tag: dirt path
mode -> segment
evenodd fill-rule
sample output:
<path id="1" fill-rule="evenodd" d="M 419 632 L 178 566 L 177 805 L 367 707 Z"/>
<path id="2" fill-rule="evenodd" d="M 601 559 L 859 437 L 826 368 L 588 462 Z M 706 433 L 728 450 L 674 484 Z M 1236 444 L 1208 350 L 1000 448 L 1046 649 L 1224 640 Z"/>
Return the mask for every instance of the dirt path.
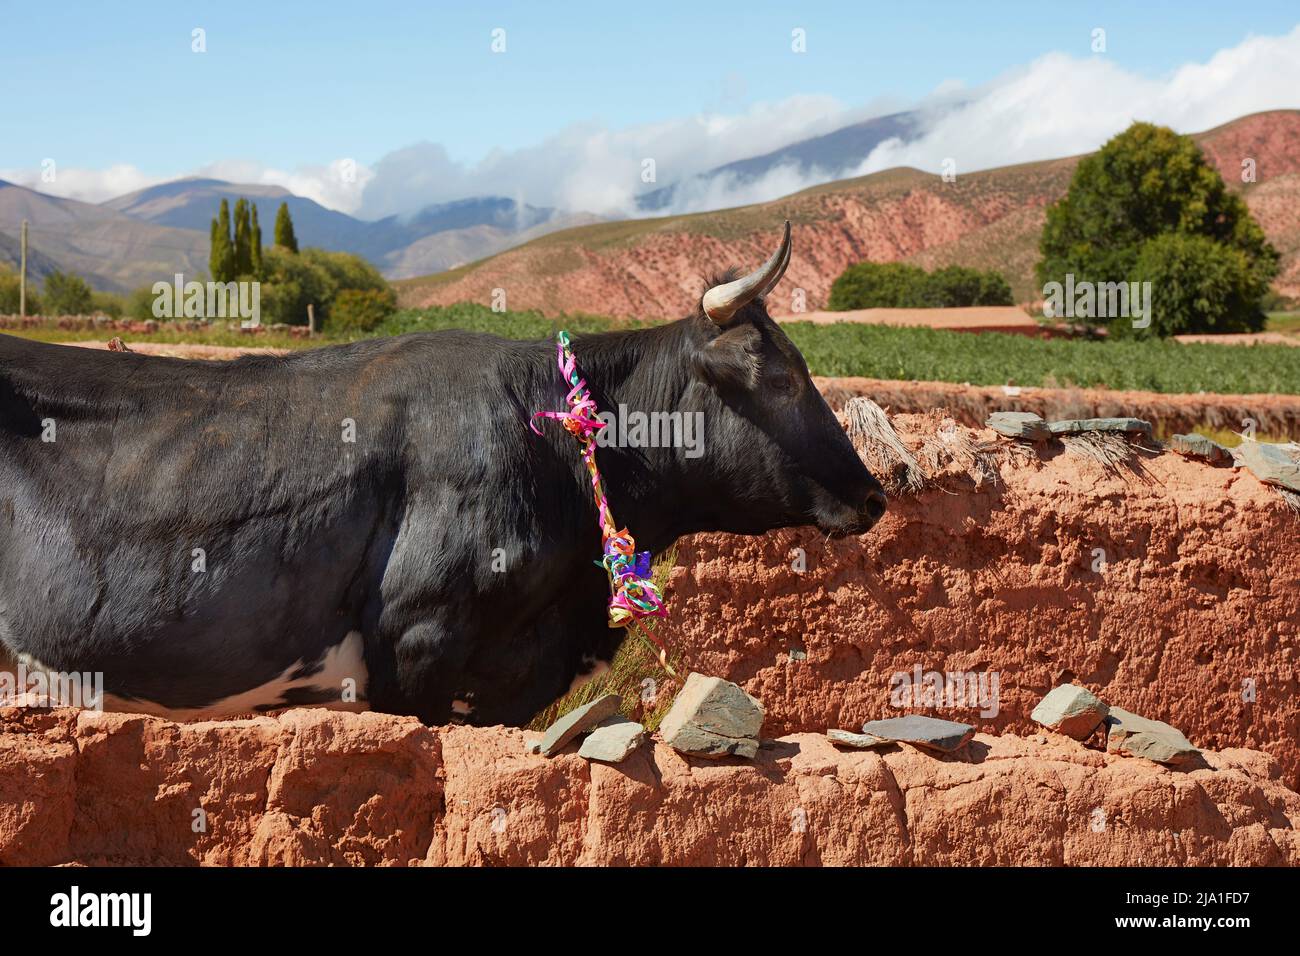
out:
<path id="1" fill-rule="evenodd" d="M 175 343 L 130 342 L 126 345 L 130 351 L 146 355 L 188 359 L 227 360 L 248 354 L 268 354 L 275 355 L 286 354 L 289 350 L 273 348 L 255 347 L 237 347 Z M 108 348 L 108 343 L 103 341 L 58 343 L 77 347 L 104 350 Z"/>
<path id="2" fill-rule="evenodd" d="M 806 321 L 816 324 L 829 324 L 841 322 L 894 326 L 912 326 L 965 331 L 992 331 L 1028 334 L 1045 333 L 1032 316 L 1015 306 L 918 309 L 890 309 L 882 308 L 842 311 L 817 311 L 780 317 L 780 322 Z"/>

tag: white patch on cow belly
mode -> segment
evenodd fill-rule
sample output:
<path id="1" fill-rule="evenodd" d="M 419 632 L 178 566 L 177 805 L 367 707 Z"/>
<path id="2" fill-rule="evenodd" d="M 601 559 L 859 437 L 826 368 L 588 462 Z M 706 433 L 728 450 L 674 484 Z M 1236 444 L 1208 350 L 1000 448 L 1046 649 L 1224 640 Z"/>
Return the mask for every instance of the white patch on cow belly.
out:
<path id="1" fill-rule="evenodd" d="M 590 669 L 584 673 L 580 673 L 574 677 L 566 694 L 571 694 L 583 686 L 588 682 L 606 673 L 609 669 L 609 662 L 599 660 L 589 655 L 584 655 L 582 663 Z"/>
<path id="2" fill-rule="evenodd" d="M 143 699 L 123 698 L 105 693 L 103 706 L 106 711 L 141 713 L 178 721 L 209 720 L 240 714 L 258 713 L 260 709 L 301 706 L 358 712 L 369 711 L 366 695 L 368 674 L 364 660 L 364 642 L 360 632 L 352 631 L 347 634 L 343 641 L 327 650 L 320 669 L 309 676 L 294 678 L 294 674 L 305 665 L 301 660 L 290 666 L 276 679 L 251 689 L 198 708 L 174 709 Z M 338 699 L 317 703 L 297 705 L 288 702 L 287 695 L 295 689 L 306 689 L 334 694 Z M 343 700 L 343 681 L 349 678 L 354 680 L 357 700 L 349 703 Z"/>

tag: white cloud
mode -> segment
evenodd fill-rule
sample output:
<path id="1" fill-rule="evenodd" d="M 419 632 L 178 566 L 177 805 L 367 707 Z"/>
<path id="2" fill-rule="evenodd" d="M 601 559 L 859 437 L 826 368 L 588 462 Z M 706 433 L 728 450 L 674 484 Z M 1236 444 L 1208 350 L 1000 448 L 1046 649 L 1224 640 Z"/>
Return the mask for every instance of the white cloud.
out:
<path id="1" fill-rule="evenodd" d="M 1300 29 L 1280 37 L 1252 37 L 1202 63 L 1185 65 L 1165 76 L 1150 77 L 1122 67 L 1104 54 L 1081 58 L 1052 52 L 973 91 L 949 79 L 913 107 L 925 117 L 919 134 L 906 141 L 895 139 L 880 144 L 864 162 L 842 168 L 804 169 L 784 164 L 751 181 L 731 174 L 699 178 L 700 173 L 889 111 L 883 103 L 851 111 L 827 97 L 803 96 L 756 106 L 744 114 L 700 116 L 615 130 L 592 127 L 571 127 L 530 149 L 492 155 L 473 165 L 454 163 L 441 146 L 424 143 L 391 153 L 378 163 L 360 209 L 367 217 L 412 211 L 430 203 L 480 194 L 519 195 L 531 203 L 610 215 L 637 215 L 635 195 L 652 188 L 639 180 L 643 158 L 656 160 L 657 185 L 679 184 L 663 213 L 693 212 L 771 200 L 823 182 L 905 165 L 939 172 L 946 157 L 954 159 L 958 174 L 984 168 L 1071 155 L 1093 150 L 1137 119 L 1163 123 L 1181 132 L 1199 132 L 1256 111 L 1300 106 Z"/>
<path id="2" fill-rule="evenodd" d="M 22 168 L 0 169 L 0 179 L 50 195 L 95 203 L 140 189 L 176 177 L 160 177 L 147 175 L 134 166 L 126 164 L 115 165 L 102 170 L 60 167 L 56 161 L 46 159 L 40 168 Z"/>
<path id="3" fill-rule="evenodd" d="M 823 134 L 871 114 L 866 108 L 850 110 L 832 98 L 823 96 L 794 96 L 776 103 L 761 103 L 738 115 L 708 114 L 613 130 L 594 125 L 570 126 L 535 146 L 510 152 L 496 151 L 475 164 L 454 163 L 440 144 L 420 143 L 388 154 L 375 165 L 375 176 L 365 191 L 362 214 L 369 218 L 413 212 L 428 204 L 477 195 L 520 196 L 531 204 L 612 215 L 632 214 L 638 194 L 736 160 L 768 152 L 802 138 Z M 654 160 L 655 182 L 647 183 L 641 179 L 646 160 Z"/>
<path id="4" fill-rule="evenodd" d="M 1165 77 L 1149 77 L 1121 68 L 1103 54 L 1081 59 L 1054 52 L 995 80 L 937 116 L 920 137 L 906 143 L 895 140 L 880 145 L 851 175 L 903 165 L 939 172 L 946 157 L 955 160 L 958 174 L 983 168 L 1072 155 L 1095 149 L 1136 120 L 1156 122 L 1186 133 L 1204 131 L 1250 113 L 1300 106 L 1300 31 L 1299 27 L 1281 37 L 1253 37 L 1217 53 L 1206 63 L 1184 65 Z"/>
<path id="5" fill-rule="evenodd" d="M 1280 37 L 1250 37 L 1201 63 L 1184 65 L 1166 76 L 1152 77 L 1123 68 L 1103 54 L 1085 58 L 1051 53 L 971 91 L 948 79 L 913 107 L 925 117 L 919 137 L 882 143 L 863 163 L 848 168 L 801 170 L 792 165 L 778 167 L 751 181 L 731 175 L 699 178 L 700 173 L 871 117 L 904 109 L 905 103 L 877 101 L 851 110 L 830 96 L 804 95 L 756 105 L 739 114 L 711 113 L 617 129 L 591 124 L 568 127 L 530 148 L 493 152 L 474 163 L 455 162 L 440 144 L 422 142 L 390 152 L 371 166 L 347 167 L 345 159 L 286 171 L 238 160 L 218 161 L 183 175 L 204 175 L 236 182 L 279 185 L 334 209 L 368 218 L 412 214 L 429 204 L 476 196 L 504 195 L 535 205 L 615 216 L 637 214 L 636 195 L 661 186 L 678 184 L 667 212 L 691 212 L 769 200 L 826 181 L 905 164 L 938 172 L 945 157 L 954 159 L 958 174 L 988 167 L 1070 155 L 1093 150 L 1137 118 L 1167 124 L 1182 132 L 1198 132 L 1255 111 L 1300 106 L 1300 29 Z M 179 176 L 148 176 L 133 166 L 121 165 L 101 170 L 59 169 L 54 183 L 41 182 L 40 170 L 0 170 L 0 177 L 56 195 L 99 201 Z M 656 183 L 642 182 L 643 162 L 655 161 Z"/>
<path id="6" fill-rule="evenodd" d="M 337 159 L 326 165 L 303 166 L 291 171 L 278 170 L 247 161 L 220 161 L 201 168 L 196 174 L 235 183 L 280 186 L 299 196 L 311 199 L 328 208 L 351 214 L 359 210 L 366 185 L 374 178 L 374 170 L 353 159 Z"/>

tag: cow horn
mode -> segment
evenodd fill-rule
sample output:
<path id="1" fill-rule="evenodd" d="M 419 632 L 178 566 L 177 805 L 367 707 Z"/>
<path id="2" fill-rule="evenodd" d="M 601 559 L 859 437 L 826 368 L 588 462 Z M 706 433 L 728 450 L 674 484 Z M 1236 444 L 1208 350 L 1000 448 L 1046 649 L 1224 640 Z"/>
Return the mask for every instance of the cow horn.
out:
<path id="1" fill-rule="evenodd" d="M 790 222 L 785 220 L 783 241 L 780 246 L 764 265 L 754 272 L 736 280 L 710 288 L 703 297 L 702 304 L 704 313 L 715 322 L 721 324 L 731 319 L 735 313 L 761 294 L 765 294 L 779 282 L 788 265 L 791 246 Z"/>
<path id="2" fill-rule="evenodd" d="M 762 290 L 761 295 L 765 297 L 769 294 L 782 279 L 788 267 L 791 255 L 792 248 L 792 244 L 787 244 L 784 258 L 779 269 L 770 283 Z"/>

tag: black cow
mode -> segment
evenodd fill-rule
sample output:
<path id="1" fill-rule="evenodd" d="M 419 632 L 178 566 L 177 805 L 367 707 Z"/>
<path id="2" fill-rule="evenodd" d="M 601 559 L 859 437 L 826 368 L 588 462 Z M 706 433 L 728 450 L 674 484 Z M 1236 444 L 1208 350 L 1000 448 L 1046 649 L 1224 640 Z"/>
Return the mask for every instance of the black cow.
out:
<path id="1" fill-rule="evenodd" d="M 225 715 L 299 704 L 352 705 L 344 689 L 356 686 L 358 707 L 416 715 L 427 722 L 522 723 L 613 653 L 626 632 L 607 627 L 608 589 L 590 486 L 573 436 L 549 422 L 540 437 L 528 428 L 533 411 L 565 408 L 554 344 L 451 331 L 366 341 L 283 356 L 247 356 L 231 362 L 183 361 L 40 344 L 0 334 L 0 641 L 18 656 L 53 671 L 102 672 L 111 707 L 186 717 Z M 662 327 L 578 337 L 573 352 L 601 407 L 703 414 L 703 454 L 672 447 L 603 447 L 597 454 L 615 519 L 654 553 L 691 531 L 748 533 L 811 524 L 835 535 L 863 533 L 883 514 L 885 498 L 812 383 L 804 360 L 761 303 L 789 262 L 789 223 L 781 248 L 761 270 L 710 288 L 695 315 Z"/>

